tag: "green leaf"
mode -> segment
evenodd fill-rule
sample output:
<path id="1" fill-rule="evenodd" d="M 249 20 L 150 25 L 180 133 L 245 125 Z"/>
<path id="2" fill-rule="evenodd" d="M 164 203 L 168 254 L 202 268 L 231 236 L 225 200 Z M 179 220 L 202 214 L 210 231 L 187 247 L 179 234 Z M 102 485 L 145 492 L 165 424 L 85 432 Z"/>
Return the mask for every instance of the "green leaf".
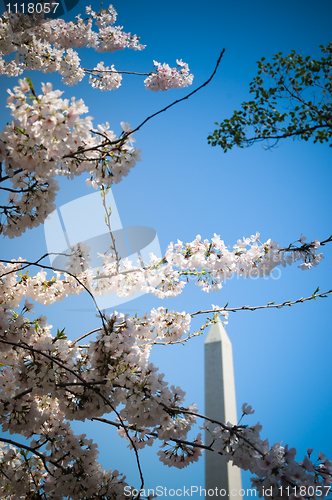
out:
<path id="1" fill-rule="evenodd" d="M 29 77 L 27 77 L 25 78 L 29 85 L 30 89 L 31 90 L 34 95 L 35 93 L 35 92 L 32 81 L 31 80 Z"/>
<path id="2" fill-rule="evenodd" d="M 57 329 L 57 334 L 55 339 L 54 339 L 55 341 L 59 339 L 65 340 L 66 338 L 67 340 L 67 337 L 65 333 L 63 332 L 65 332 L 65 328 L 64 328 L 61 330 Z"/>

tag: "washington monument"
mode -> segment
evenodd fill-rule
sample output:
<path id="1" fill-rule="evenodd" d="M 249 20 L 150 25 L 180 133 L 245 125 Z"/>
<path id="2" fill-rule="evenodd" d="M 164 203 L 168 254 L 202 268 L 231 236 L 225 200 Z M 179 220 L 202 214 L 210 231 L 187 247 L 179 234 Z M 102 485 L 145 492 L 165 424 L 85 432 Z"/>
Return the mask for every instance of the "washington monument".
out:
<path id="1" fill-rule="evenodd" d="M 237 425 L 237 420 L 235 388 L 233 364 L 232 345 L 224 328 L 220 320 L 210 327 L 205 343 L 205 415 L 220 422 L 225 423 L 230 422 Z M 230 498 L 236 500 L 242 498 L 239 493 L 242 486 L 240 469 L 225 460 L 223 456 L 213 452 L 205 451 L 205 483 L 206 497 L 210 498 L 216 495 L 207 494 L 209 490 L 218 490 L 217 495 L 225 498 Z M 205 442 L 208 446 L 211 442 L 211 434 L 206 430 L 205 433 Z M 215 428 L 218 424 L 210 424 L 211 429 Z"/>

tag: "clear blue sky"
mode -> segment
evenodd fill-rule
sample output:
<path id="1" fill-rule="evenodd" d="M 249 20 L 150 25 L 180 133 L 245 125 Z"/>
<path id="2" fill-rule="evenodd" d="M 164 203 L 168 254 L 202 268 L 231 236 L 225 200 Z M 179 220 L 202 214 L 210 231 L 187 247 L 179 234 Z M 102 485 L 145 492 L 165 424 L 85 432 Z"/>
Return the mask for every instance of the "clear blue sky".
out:
<path id="1" fill-rule="evenodd" d="M 185 60 L 195 75 L 193 89 L 210 76 L 222 47 L 226 50 L 217 74 L 210 85 L 191 98 L 149 122 L 135 135 L 137 146 L 143 149 L 142 160 L 123 182 L 113 188 L 113 192 L 123 225 L 149 226 L 157 230 L 162 252 L 170 241 L 191 241 L 197 234 L 210 239 L 216 232 L 231 247 L 238 238 L 261 232 L 261 242 L 271 238 L 284 246 L 298 239 L 302 232 L 309 240 L 330 237 L 331 150 L 328 146 L 289 140 L 283 141 L 275 151 L 265 151 L 261 145 L 224 154 L 220 148 L 212 148 L 207 143 L 207 135 L 213 131 L 214 123 L 230 116 L 249 95 L 249 83 L 256 74 L 256 61 L 264 55 L 268 60 L 276 52 L 288 53 L 293 49 L 304 56 L 320 57 L 319 45 L 330 43 L 332 4 L 329 0 L 268 2 L 260 0 L 252 2 L 215 0 L 202 3 L 188 0 L 161 2 L 114 1 L 119 23 L 127 31 L 138 34 L 147 46 L 143 52 L 126 51 L 110 54 L 96 54 L 91 51 L 82 51 L 83 66 L 92 68 L 99 59 L 119 70 L 150 71 L 154 60 L 175 65 L 176 57 Z M 243 402 L 248 402 L 257 412 L 246 419 L 249 424 L 260 421 L 263 426 L 262 437 L 298 448 L 299 461 L 308 447 L 332 457 L 331 427 L 331 297 L 279 310 L 236 313 L 230 316 L 227 332 L 233 344 L 238 413 Z M 235 278 L 227 282 L 218 294 L 205 294 L 192 284 L 178 299 L 163 301 L 150 297 L 142 297 L 117 308 L 121 311 L 142 313 L 160 305 L 189 312 L 228 302 L 232 306 L 265 304 L 309 296 L 319 286 L 323 292 L 331 288 L 332 247 L 322 249 L 326 259 L 315 269 L 304 272 L 293 266 L 282 270 L 279 279 L 249 280 Z M 120 120 L 135 126 L 152 113 L 186 94 L 188 90 L 153 93 L 144 89 L 142 77 L 130 76 L 124 78 L 121 89 L 105 93 L 91 89 L 86 80 L 72 88 L 64 87 L 56 75 L 29 74 L 38 90 L 39 82 L 53 81 L 55 87 L 65 91 L 64 97 L 83 97 L 95 124 L 108 121 L 116 133 L 120 133 Z M 155 347 L 151 359 L 165 374 L 165 379 L 187 391 L 187 403 L 196 402 L 202 413 L 204 408 L 203 378 L 204 338 L 200 336 L 184 346 Z M 114 435 L 114 430 L 102 424 L 84 422 L 77 425 L 78 432 L 85 432 L 100 443 L 100 459 L 103 466 L 115 468 L 125 473 L 130 484 L 139 486 L 139 478 L 133 455 L 126 450 L 126 442 Z M 99 324 L 89 298 L 83 296 L 72 298 L 43 310 L 56 329 L 65 327 L 69 338 L 76 338 Z M 181 471 L 166 468 L 157 460 L 156 449 L 140 452 L 147 487 L 164 486 L 171 488 L 204 484 L 204 460 Z M 1 255 L 6 258 L 37 258 L 47 251 L 42 226 L 13 241 L 1 240 Z M 82 177 L 73 181 L 62 180 L 56 202 L 58 206 L 90 193 Z M 6 88 L 15 86 L 16 79 L 1 78 L 1 110 L 5 108 Z M 81 1 L 66 19 L 84 11 L 85 3 Z M 250 487 L 250 473 L 243 473 L 244 488 Z M 0 126 L 4 126 L 9 117 L 6 111 L 1 113 Z M 204 322 L 202 317 L 193 323 L 196 328 Z M 99 9 L 96 1 L 91 7 Z"/>

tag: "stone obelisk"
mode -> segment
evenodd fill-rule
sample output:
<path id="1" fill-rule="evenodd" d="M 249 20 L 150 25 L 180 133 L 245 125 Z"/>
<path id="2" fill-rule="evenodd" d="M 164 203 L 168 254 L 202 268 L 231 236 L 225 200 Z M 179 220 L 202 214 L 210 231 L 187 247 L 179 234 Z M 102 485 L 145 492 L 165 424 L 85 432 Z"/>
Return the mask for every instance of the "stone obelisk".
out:
<path id="1" fill-rule="evenodd" d="M 235 389 L 232 348 L 232 346 L 224 327 L 219 319 L 218 322 L 210 327 L 205 343 L 205 415 L 220 422 L 225 423 L 229 422 L 233 424 L 237 424 L 237 419 Z M 206 497 L 211 498 L 211 491 L 208 495 L 209 490 L 218 490 L 217 495 L 234 500 L 242 498 L 239 492 L 242 487 L 241 476 L 241 472 L 239 468 L 226 461 L 221 455 L 207 451 L 205 453 L 205 483 Z M 211 444 L 211 436 L 208 431 L 205 431 L 205 440 L 206 444 Z M 210 424 L 211 429 L 215 428 L 217 424 Z M 213 496 L 217 496 L 215 492 Z"/>

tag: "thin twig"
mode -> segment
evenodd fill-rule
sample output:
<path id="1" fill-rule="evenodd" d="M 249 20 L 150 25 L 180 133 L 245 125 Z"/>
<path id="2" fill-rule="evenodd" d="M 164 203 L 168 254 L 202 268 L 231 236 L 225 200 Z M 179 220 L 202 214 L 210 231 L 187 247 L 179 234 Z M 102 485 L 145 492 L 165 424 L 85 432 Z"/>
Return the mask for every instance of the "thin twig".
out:
<path id="1" fill-rule="evenodd" d="M 306 298 L 302 298 L 292 301 L 285 301 L 279 304 L 275 304 L 271 302 L 265 305 L 255 306 L 228 307 L 226 306 L 222 308 L 217 309 L 201 310 L 190 314 L 191 317 L 201 314 L 215 313 L 230 312 L 234 312 L 246 310 L 255 311 L 255 310 L 276 308 L 280 309 L 286 306 L 291 306 L 296 304 L 301 303 L 318 298 L 326 298 L 332 293 L 332 289 L 326 292 L 316 293 Z M 167 345 L 182 344 L 187 341 L 194 337 L 202 335 L 203 331 L 209 326 L 215 323 L 215 319 L 210 319 L 212 320 L 206 322 L 206 324 L 202 325 L 198 331 L 190 334 L 185 338 L 174 341 L 173 340 L 165 341 L 166 342 L 154 341 L 150 343 L 153 345 Z M 73 343 L 74 344 L 93 333 L 97 331 L 101 330 L 101 328 L 96 328 L 76 339 Z"/>
<path id="2" fill-rule="evenodd" d="M 112 251 L 113 249 L 115 254 L 116 260 L 116 269 L 117 275 L 119 272 L 119 267 L 120 265 L 118 251 L 117 253 L 115 238 L 111 228 L 110 217 L 110 211 L 106 205 L 105 193 L 105 189 L 103 184 L 101 187 L 101 195 L 104 209 L 106 214 L 105 217 L 105 222 L 109 230 L 110 235 L 112 240 Z"/>
<path id="3" fill-rule="evenodd" d="M 291 244 L 287 247 L 286 248 L 282 248 L 278 251 L 292 252 L 301 251 L 308 251 L 313 248 L 314 248 L 315 242 L 310 242 L 312 243 L 304 243 L 300 246 L 302 247 L 294 247 L 293 244 Z M 324 240 L 319 242 L 321 244 L 318 246 L 324 246 L 328 243 L 332 241 L 332 234 L 330 237 Z"/>
<path id="4" fill-rule="evenodd" d="M 241 433 L 236 430 L 237 425 L 230 427 L 216 420 L 195 412 L 181 408 L 177 409 L 173 409 L 168 407 L 164 403 L 158 402 L 163 407 L 165 411 L 171 415 L 178 414 L 186 414 L 198 417 L 220 426 L 225 430 L 236 435 L 238 439 L 241 439 L 247 443 L 251 447 L 256 451 L 264 458 L 264 453 L 260 450 L 245 437 Z"/>
<path id="5" fill-rule="evenodd" d="M 83 149 L 77 152 L 66 155 L 62 158 L 69 158 L 74 157 L 78 153 L 84 153 L 95 150 L 102 146 L 111 146 L 119 143 L 124 141 L 131 135 L 140 129 L 145 123 L 161 113 L 166 111 L 175 105 L 189 98 L 204 87 L 210 83 L 216 72 L 220 63 L 222 57 L 226 49 L 223 49 L 218 59 L 214 70 L 212 74 L 207 81 L 186 96 L 173 102 L 164 108 L 156 112 L 150 116 L 146 118 L 142 123 L 135 128 L 129 132 L 124 133 L 117 139 L 113 141 L 107 140 L 103 144 L 89 148 Z"/>
<path id="6" fill-rule="evenodd" d="M 101 328 L 96 328 L 86 333 L 78 338 L 72 342 L 72 345 L 74 345 L 81 340 L 90 335 L 98 331 L 100 331 L 103 329 Z"/>
<path id="7" fill-rule="evenodd" d="M 216 73 L 217 70 L 223 55 L 225 51 L 225 49 L 224 48 L 221 52 L 216 64 L 215 68 L 212 74 L 207 81 L 190 93 L 186 96 L 182 98 L 175 101 L 169 105 L 148 117 L 143 121 L 140 125 L 130 132 L 130 134 L 132 134 L 139 130 L 146 122 L 158 115 L 168 110 L 169 109 L 173 106 L 189 98 L 204 87 L 209 84 L 212 79 Z M 129 133 L 127 133 L 128 137 Z"/>
<path id="8" fill-rule="evenodd" d="M 98 306 L 96 301 L 93 295 L 89 289 L 85 286 L 83 282 L 79 280 L 76 276 L 68 271 L 64 271 L 63 269 L 58 269 L 50 266 L 39 264 L 40 260 L 42 260 L 45 256 L 50 254 L 46 254 L 34 262 L 30 262 L 26 260 L 24 261 L 19 261 L 11 260 L 11 261 L 3 259 L 0 260 L 1 262 L 11 264 L 18 264 L 22 266 L 21 271 L 31 266 L 36 266 L 43 269 L 47 269 L 65 274 L 67 274 L 76 280 L 88 293 L 92 299 L 100 317 L 105 331 L 106 333 L 106 326 L 104 317 Z M 9 271 L 1 275 L 0 274 L 0 278 L 6 275 L 17 271 L 16 270 Z"/>
<path id="9" fill-rule="evenodd" d="M 285 301 L 279 304 L 275 304 L 271 302 L 265 305 L 257 306 L 244 306 L 232 308 L 226 307 L 218 309 L 203 310 L 195 312 L 190 314 L 192 317 L 201 314 L 217 312 L 235 312 L 243 310 L 250 310 L 252 311 L 260 309 L 275 308 L 281 308 L 285 306 L 291 306 L 295 304 L 302 303 L 310 300 L 314 300 L 317 298 L 325 298 L 332 293 L 332 288 L 328 291 L 317 294 L 314 294 L 308 297 L 304 298 L 303 297 L 294 301 Z"/>
<path id="10" fill-rule="evenodd" d="M 149 76 L 153 73 L 143 73 L 127 71 L 109 70 L 94 70 L 82 68 L 83 71 L 94 76 L 99 76 L 98 73 L 112 73 L 125 74 L 129 74 L 141 76 Z"/>
<path id="11" fill-rule="evenodd" d="M 311 132 L 317 129 L 324 128 L 328 127 L 326 126 L 328 125 L 318 125 L 309 127 L 301 129 L 300 129 L 294 132 L 286 132 L 280 135 L 263 136 L 259 135 L 249 139 L 243 139 L 242 142 L 245 143 L 252 143 L 269 139 L 276 139 L 276 141 L 278 141 L 285 138 L 299 135 L 307 132 Z M 250 146 L 253 144 L 247 144 Z"/>
<path id="12" fill-rule="evenodd" d="M 206 450 L 215 451 L 210 447 L 212 446 L 207 446 L 199 443 L 195 443 L 176 438 L 171 437 L 166 440 L 175 442 L 179 444 L 189 445 L 189 446 L 201 448 Z M 121 428 L 121 424 L 117 422 L 111 421 L 107 419 L 98 417 L 94 417 L 90 419 L 92 420 L 90 421 L 99 421 L 114 426 L 118 428 Z M 130 424 L 126 426 L 128 430 L 130 430 L 139 432 L 143 432 L 144 430 L 136 427 Z M 154 432 L 147 432 L 146 435 L 158 438 L 158 433 Z"/>
<path id="13" fill-rule="evenodd" d="M 52 476 L 54 476 L 50 471 L 47 466 L 46 461 L 46 457 L 35 449 L 21 443 L 18 443 L 10 439 L 4 438 L 5 437 L 0 437 L 0 441 L 3 442 L 10 444 L 18 448 L 21 448 L 31 452 L 32 453 L 39 457 L 42 461 L 46 471 Z M 59 467 L 54 461 L 50 460 L 49 461 L 49 462 L 58 467 Z"/>
<path id="14" fill-rule="evenodd" d="M 305 302 L 310 300 L 314 300 L 317 298 L 325 298 L 332 293 L 332 289 L 326 292 L 317 293 L 305 298 L 301 298 L 294 301 L 284 301 L 283 303 L 275 304 L 271 302 L 265 305 L 257 306 L 244 306 L 231 308 L 226 306 L 222 308 L 217 309 L 201 310 L 190 314 L 191 317 L 201 314 L 216 313 L 230 312 L 234 312 L 246 310 L 254 311 L 260 309 L 265 309 L 276 308 L 280 309 L 283 307 Z M 153 345 L 165 345 L 182 344 L 187 341 L 194 337 L 200 336 L 202 334 L 206 327 L 216 322 L 212 319 L 204 325 L 196 332 L 191 333 L 185 338 L 174 341 L 170 340 L 171 341 L 161 342 L 158 341 L 150 343 Z"/>

